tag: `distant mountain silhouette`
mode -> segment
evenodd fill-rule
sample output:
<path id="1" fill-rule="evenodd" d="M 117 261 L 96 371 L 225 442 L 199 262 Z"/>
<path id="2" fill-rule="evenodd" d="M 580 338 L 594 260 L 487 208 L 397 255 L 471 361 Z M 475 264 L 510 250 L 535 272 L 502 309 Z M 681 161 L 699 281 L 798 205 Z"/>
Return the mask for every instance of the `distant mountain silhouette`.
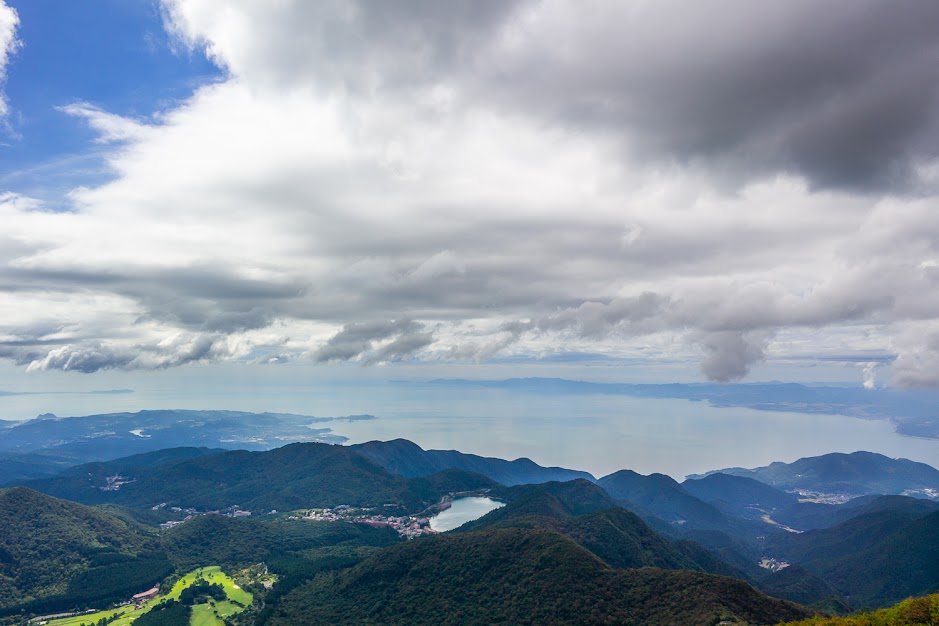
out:
<path id="1" fill-rule="evenodd" d="M 735 467 L 718 470 L 707 474 L 720 473 L 748 477 L 785 490 L 798 490 L 851 495 L 921 493 L 925 490 L 939 491 L 939 470 L 925 464 L 904 459 L 892 459 L 880 454 L 861 451 L 849 454 L 833 453 L 820 456 L 803 458 L 791 463 L 774 462 L 767 466 L 751 469 Z M 689 478 L 701 478 L 704 476 L 689 476 Z"/>
<path id="2" fill-rule="evenodd" d="M 779 509 L 783 509 L 797 503 L 798 497 L 751 478 L 720 473 L 714 473 L 702 478 L 686 480 L 680 484 L 687 492 L 718 509 L 723 513 L 749 519 L 758 519 Z"/>
<path id="3" fill-rule="evenodd" d="M 407 477 L 425 476 L 448 469 L 459 469 L 484 475 L 504 485 L 532 484 L 553 481 L 566 481 L 580 478 L 595 481 L 594 477 L 586 472 L 555 467 L 543 467 L 526 458 L 517 459 L 512 461 L 463 453 L 453 450 L 425 450 L 404 438 L 385 442 L 375 441 L 348 446 L 374 462 L 394 473 Z"/>

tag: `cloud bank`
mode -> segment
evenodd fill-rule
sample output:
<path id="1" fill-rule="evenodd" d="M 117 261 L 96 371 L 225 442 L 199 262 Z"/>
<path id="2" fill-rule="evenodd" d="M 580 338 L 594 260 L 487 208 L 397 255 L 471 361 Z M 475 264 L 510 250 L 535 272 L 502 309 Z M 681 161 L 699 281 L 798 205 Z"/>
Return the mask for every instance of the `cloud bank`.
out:
<path id="1" fill-rule="evenodd" d="M 644 359 L 696 359 L 709 380 L 738 380 L 764 359 L 838 356 L 862 364 L 895 356 L 894 383 L 923 386 L 939 385 L 939 342 L 931 340 L 939 326 L 939 218 L 934 210 L 939 182 L 939 81 L 939 5 L 925 0 L 894 4 L 868 0 L 750 2 L 722 0 L 706 8 L 689 2 L 600 1 L 347 2 L 164 0 L 165 25 L 181 45 L 206 54 L 228 75 L 148 119 L 126 119 L 85 103 L 63 103 L 62 112 L 97 131 L 114 177 L 105 184 L 72 190 L 70 212 L 54 212 L 9 189 L 0 202 L 0 355 L 35 370 L 165 367 L 219 359 L 345 361 L 373 364 L 405 360 L 470 360 L 576 351 Z"/>

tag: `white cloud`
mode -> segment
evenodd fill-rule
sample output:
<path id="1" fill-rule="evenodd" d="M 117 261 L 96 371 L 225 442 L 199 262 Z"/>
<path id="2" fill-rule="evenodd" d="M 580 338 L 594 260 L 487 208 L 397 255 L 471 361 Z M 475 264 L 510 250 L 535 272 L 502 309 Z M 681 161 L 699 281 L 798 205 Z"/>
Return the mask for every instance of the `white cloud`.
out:
<path id="1" fill-rule="evenodd" d="M 82 102 L 78 102 L 60 107 L 61 111 L 73 116 L 85 119 L 90 127 L 100 134 L 95 140 L 100 143 L 109 143 L 135 140 L 140 141 L 145 139 L 149 126 L 144 123 L 109 113 L 88 103 Z"/>
<path id="2" fill-rule="evenodd" d="M 19 17 L 15 10 L 7 5 L 4 1 L 0 0 L 0 86 L 1 88 L 6 76 L 6 69 L 12 56 L 21 43 L 16 37 L 16 31 L 19 24 Z M 0 90 L 0 117 L 6 116 L 8 112 L 8 104 L 5 95 Z"/>
<path id="3" fill-rule="evenodd" d="M 78 102 L 63 109 L 88 123 L 107 147 L 113 181 L 72 191 L 73 212 L 56 214 L 19 195 L 0 197 L 0 354 L 34 368 L 166 367 L 196 360 L 294 358 L 382 363 L 405 359 L 485 359 L 497 354 L 537 355 L 566 349 L 654 359 L 699 358 L 705 375 L 718 380 L 738 379 L 763 358 L 849 355 L 898 351 L 901 364 L 932 363 L 897 338 L 906 323 L 939 321 L 934 259 L 939 255 L 939 226 L 928 189 L 917 196 L 821 184 L 802 168 L 763 162 L 739 169 L 728 153 L 715 156 L 716 169 L 636 147 L 648 139 L 632 114 L 599 123 L 592 112 L 576 119 L 543 106 L 571 96 L 547 91 L 551 75 L 583 78 L 599 100 L 616 98 L 619 76 L 643 69 L 614 53 L 607 25 L 627 4 L 594 2 L 591 13 L 577 4 L 528 2 L 439 3 L 416 1 L 360 8 L 356 3 L 166 0 L 167 25 L 186 45 L 202 48 L 229 73 L 225 81 L 202 87 L 184 104 L 141 123 Z M 724 54 L 764 44 L 736 31 L 732 42 L 700 34 L 693 14 L 688 28 Z M 683 69 L 680 50 L 673 53 L 663 80 L 675 85 Z M 802 24 L 808 4 L 784 8 L 785 24 Z M 648 21 L 647 44 L 666 26 L 657 11 Z M 640 114 L 645 106 L 631 90 L 622 94 Z M 575 8 L 585 11 L 584 21 L 558 19 Z M 635 3 L 631 19 L 642 19 L 648 3 Z M 584 68 L 590 59 L 604 60 L 594 76 Z M 735 146 L 758 162 L 764 151 Z M 740 20 L 761 20 L 747 11 Z"/>

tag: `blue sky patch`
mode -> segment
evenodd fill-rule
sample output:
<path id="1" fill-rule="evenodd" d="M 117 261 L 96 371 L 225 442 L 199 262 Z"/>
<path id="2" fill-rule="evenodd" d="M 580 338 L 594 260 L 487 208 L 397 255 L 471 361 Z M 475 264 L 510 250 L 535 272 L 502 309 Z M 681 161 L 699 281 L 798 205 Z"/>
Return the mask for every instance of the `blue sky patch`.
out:
<path id="1" fill-rule="evenodd" d="M 63 113 L 58 107 L 79 101 L 88 102 L 104 110 L 125 116 L 146 118 L 190 96 L 198 86 L 220 79 L 222 73 L 198 49 L 191 52 L 171 40 L 165 31 L 159 6 L 150 0 L 120 0 L 54 1 L 16 0 L 9 3 L 19 14 L 20 22 L 17 35 L 22 45 L 9 62 L 5 90 L 10 109 L 8 129 L 0 131 L 0 189 L 36 197 L 55 207 L 62 205 L 62 195 L 75 186 L 99 183 L 109 176 L 101 161 L 99 148 L 91 143 L 95 135 L 82 120 Z"/>

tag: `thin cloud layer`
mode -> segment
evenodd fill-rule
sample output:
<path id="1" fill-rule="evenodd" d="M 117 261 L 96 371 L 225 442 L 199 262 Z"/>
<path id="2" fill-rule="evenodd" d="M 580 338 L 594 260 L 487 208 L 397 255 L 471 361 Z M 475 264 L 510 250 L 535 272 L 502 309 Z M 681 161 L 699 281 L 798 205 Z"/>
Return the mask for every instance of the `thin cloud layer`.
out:
<path id="1" fill-rule="evenodd" d="M 474 2 L 337 3 L 165 0 L 166 27 L 184 45 L 204 52 L 228 73 L 225 80 L 201 87 L 185 102 L 145 119 L 126 119 L 85 103 L 64 103 L 61 110 L 97 132 L 114 179 L 70 192 L 71 212 L 53 212 L 10 189 L 0 200 L 0 355 L 35 370 L 167 367 L 219 359 L 341 361 L 375 364 L 407 360 L 483 360 L 499 355 L 533 356 L 575 351 L 643 359 L 697 359 L 709 380 L 738 380 L 765 358 L 835 358 L 863 364 L 895 355 L 895 383 L 938 385 L 939 342 L 920 341 L 916 333 L 939 326 L 939 221 L 934 210 L 939 178 L 936 87 L 939 11 L 932 2 L 837 1 L 830 3 L 722 1 L 708 9 L 680 2 Z"/>

